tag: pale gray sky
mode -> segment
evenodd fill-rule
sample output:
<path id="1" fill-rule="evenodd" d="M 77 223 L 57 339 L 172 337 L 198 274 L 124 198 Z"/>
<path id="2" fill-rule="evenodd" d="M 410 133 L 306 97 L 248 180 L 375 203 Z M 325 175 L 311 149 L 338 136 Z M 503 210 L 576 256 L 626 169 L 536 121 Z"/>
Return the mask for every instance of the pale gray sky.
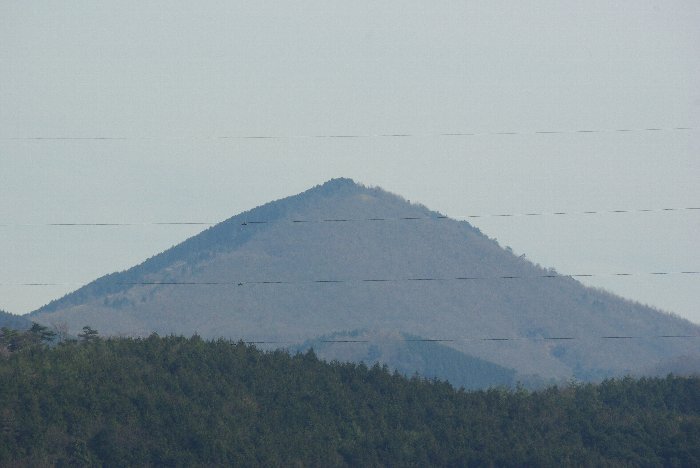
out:
<path id="1" fill-rule="evenodd" d="M 83 227 L 16 226 L 60 222 L 218 221 L 270 200 L 297 193 L 333 177 L 344 176 L 369 185 L 377 185 L 449 215 L 700 207 L 700 3 L 694 1 L 484 2 L 449 1 L 153 2 L 145 1 L 23 2 L 6 0 L 0 3 L 0 225 L 0 257 L 0 283 L 49 282 L 77 284 L 47 287 L 0 285 L 0 308 L 23 314 L 101 275 L 126 268 L 198 232 L 202 228 L 169 226 Z M 647 272 L 700 270 L 700 210 L 662 212 L 475 219 L 473 225 L 534 261 L 566 273 L 602 274 L 586 282 L 700 322 L 700 275 L 649 276 Z M 371 134 L 410 133 L 405 138 L 314 139 L 304 135 Z M 126 140 L 24 140 L 33 137 L 122 137 Z M 218 138 L 256 135 L 286 137 L 272 140 Z M 631 277 L 606 277 L 615 272 L 641 273 Z M 457 132 L 478 133 L 473 136 L 437 136 Z M 617 129 L 665 128 L 618 133 Z M 600 133 L 579 133 L 575 130 L 606 130 Z"/>

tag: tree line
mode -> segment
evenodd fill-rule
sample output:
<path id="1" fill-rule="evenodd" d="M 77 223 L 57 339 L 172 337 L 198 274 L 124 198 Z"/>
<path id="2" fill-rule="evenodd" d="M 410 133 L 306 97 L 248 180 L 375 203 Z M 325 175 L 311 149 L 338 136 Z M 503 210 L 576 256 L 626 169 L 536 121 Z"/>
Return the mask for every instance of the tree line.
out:
<path id="1" fill-rule="evenodd" d="M 293 355 L 281 350 L 264 352 L 242 342 L 153 335 L 146 338 L 100 338 L 98 332 L 86 326 L 78 337 L 57 343 L 52 331 L 37 325 L 26 331 L 0 330 L 0 466 L 234 465 L 261 466 L 430 465 L 434 466 L 607 465 L 612 464 L 700 466 L 700 379 L 679 377 L 606 380 L 599 384 L 573 384 L 532 392 L 521 389 L 458 390 L 442 380 L 405 377 L 382 366 L 321 361 L 312 351 Z"/>

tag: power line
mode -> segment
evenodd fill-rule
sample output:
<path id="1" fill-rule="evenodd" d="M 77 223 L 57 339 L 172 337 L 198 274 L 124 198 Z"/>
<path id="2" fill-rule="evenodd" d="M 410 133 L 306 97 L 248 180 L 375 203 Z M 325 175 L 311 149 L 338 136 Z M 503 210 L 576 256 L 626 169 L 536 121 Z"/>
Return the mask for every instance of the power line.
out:
<path id="1" fill-rule="evenodd" d="M 305 224 L 351 222 L 407 221 L 436 220 L 461 220 L 481 218 L 528 217 L 576 215 L 627 214 L 700 211 L 700 207 L 667 207 L 665 208 L 628 209 L 603 210 L 538 212 L 475 214 L 452 216 L 439 215 L 433 216 L 378 217 L 360 218 L 346 218 L 338 217 L 315 219 L 288 219 L 266 220 L 257 219 L 245 220 L 239 223 L 242 226 L 265 224 Z M 175 221 L 173 222 L 67 222 L 43 223 L 0 223 L 0 227 L 110 227 L 133 226 L 212 226 L 218 224 L 214 222 L 192 221 Z"/>
<path id="2" fill-rule="evenodd" d="M 505 131 L 483 132 L 452 132 L 430 133 L 394 133 L 372 134 L 337 134 L 315 135 L 300 135 L 286 136 L 282 135 L 235 136 L 220 136 L 219 139 L 231 140 L 242 139 L 274 140 L 285 139 L 356 139 L 379 138 L 452 137 L 493 136 L 524 135 L 580 134 L 611 133 L 679 131 L 695 130 L 691 127 L 680 127 L 658 128 L 601 129 L 554 130 L 528 131 Z"/>
<path id="3" fill-rule="evenodd" d="M 104 136 L 89 136 L 85 137 L 67 136 L 40 136 L 18 137 L 4 137 L 0 139 L 4 141 L 88 141 L 92 140 L 99 141 L 138 141 L 161 140 L 280 140 L 303 139 L 337 139 L 341 140 L 354 139 L 397 138 L 440 137 L 506 136 L 525 135 L 585 134 L 651 132 L 671 132 L 696 130 L 692 127 L 646 127 L 648 128 L 586 129 L 567 130 L 511 131 L 507 130 L 487 132 L 466 132 L 412 133 L 362 133 L 287 135 L 226 135 L 207 137 L 178 137 L 152 136 L 146 137 Z"/>
<path id="4" fill-rule="evenodd" d="M 567 278 L 608 277 L 655 276 L 678 275 L 700 275 L 700 271 L 658 271 L 656 272 L 636 273 L 630 272 L 595 274 L 582 273 L 576 274 L 562 274 L 522 275 L 476 276 L 442 277 L 377 278 L 351 279 L 340 279 L 292 280 L 217 281 L 156 281 L 110 282 L 111 285 L 130 286 L 231 286 L 266 285 L 333 284 L 366 283 L 436 282 L 457 281 L 494 280 L 514 280 Z M 29 282 L 21 283 L 0 283 L 0 286 L 60 286 L 83 285 L 86 283 L 70 282 Z"/>
<path id="5" fill-rule="evenodd" d="M 547 216 L 576 215 L 607 214 L 642 213 L 684 211 L 689 211 L 700 210 L 700 207 L 676 207 L 672 208 L 622 209 L 613 210 L 577 211 L 535 212 L 513 213 L 475 214 L 452 216 L 439 215 L 435 216 L 380 217 L 366 218 L 337 218 L 315 219 L 295 219 L 273 220 L 247 220 L 241 223 L 243 225 L 262 224 L 285 223 L 299 224 L 304 223 L 350 222 L 394 221 L 431 220 L 462 220 L 475 218 L 502 217 L 524 217 Z"/>
<path id="6" fill-rule="evenodd" d="M 631 335 L 616 335 L 594 336 L 583 337 L 577 336 L 556 336 L 534 337 L 474 337 L 435 339 L 433 338 L 395 338 L 351 339 L 316 339 L 302 341 L 254 340 L 240 340 L 245 343 L 250 344 L 302 345 L 306 344 L 311 345 L 318 343 L 327 344 L 364 344 L 371 343 L 404 342 L 454 343 L 467 342 L 487 342 L 532 341 L 536 342 L 541 341 L 573 341 L 612 340 L 639 340 L 662 339 L 683 339 L 700 338 L 700 335 L 670 334 L 663 335 L 651 335 L 647 336 Z"/>
<path id="7" fill-rule="evenodd" d="M 180 221 L 176 222 L 98 222 L 67 222 L 45 223 L 4 223 L 0 224 L 0 227 L 86 227 L 90 226 L 95 227 L 137 226 L 172 226 L 176 225 L 195 226 L 199 225 L 204 226 L 211 226 L 219 223 L 209 222 L 185 221 Z"/>
<path id="8" fill-rule="evenodd" d="M 590 336 L 544 336 L 534 337 L 514 336 L 463 337 L 457 338 L 399 338 L 383 337 L 363 339 L 308 339 L 303 341 L 252 339 L 233 339 L 233 341 L 241 341 L 248 344 L 300 345 L 329 344 L 358 344 L 381 343 L 454 343 L 477 342 L 491 342 L 495 343 L 516 341 L 525 342 L 566 341 L 618 340 L 640 340 L 663 339 L 689 339 L 700 338 L 700 334 L 659 334 L 657 335 L 612 335 Z"/>

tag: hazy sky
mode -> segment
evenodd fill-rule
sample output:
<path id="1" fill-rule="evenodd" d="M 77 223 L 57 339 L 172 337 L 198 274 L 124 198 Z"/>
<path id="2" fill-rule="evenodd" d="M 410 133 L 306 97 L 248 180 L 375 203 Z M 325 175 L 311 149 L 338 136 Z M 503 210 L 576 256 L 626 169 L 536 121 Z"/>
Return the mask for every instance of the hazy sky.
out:
<path id="1" fill-rule="evenodd" d="M 42 223 L 105 222 L 218 221 L 268 201 L 302 191 L 333 177 L 346 176 L 368 185 L 379 186 L 452 216 L 510 213 L 700 207 L 700 3 L 696 1 L 525 1 L 267 2 L 65 1 L 0 1 L 0 225 L 0 308 L 24 314 L 99 276 L 131 266 L 203 229 L 183 226 L 51 227 Z M 700 322 L 700 275 L 651 276 L 650 272 L 700 270 L 700 209 L 680 211 L 478 218 L 470 222 L 519 254 L 564 273 L 600 274 L 586 282 Z M 59 286 L 20 286 L 26 282 L 70 283 Z M 315 135 L 350 135 L 364 138 L 307 138 Z M 219 138 L 243 136 L 280 136 L 275 139 Z M 629 277 L 605 276 L 617 272 L 637 273 Z M 370 136 L 397 133 L 414 135 L 407 137 Z M 477 135 L 447 136 L 443 133 L 473 133 Z"/>

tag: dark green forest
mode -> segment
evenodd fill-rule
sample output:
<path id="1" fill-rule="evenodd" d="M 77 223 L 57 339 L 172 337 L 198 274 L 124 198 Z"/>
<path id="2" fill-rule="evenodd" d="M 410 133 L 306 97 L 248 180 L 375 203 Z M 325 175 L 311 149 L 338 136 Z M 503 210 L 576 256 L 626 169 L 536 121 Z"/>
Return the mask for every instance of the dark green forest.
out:
<path id="1" fill-rule="evenodd" d="M 77 339 L 56 343 L 51 331 L 38 325 L 23 333 L 3 328 L 0 337 L 0 466 L 120 466 L 125 465 L 178 466 L 199 465 L 326 466 L 427 465 L 440 466 L 607 465 L 611 464 L 700 466 L 700 379 L 675 377 L 607 380 L 599 384 L 574 384 L 533 392 L 500 388 L 466 392 L 441 381 L 405 377 L 384 367 L 320 361 L 312 351 L 294 355 L 282 351 L 264 352 L 242 342 L 154 335 L 141 339 L 101 339 L 95 330 L 86 327 Z"/>

